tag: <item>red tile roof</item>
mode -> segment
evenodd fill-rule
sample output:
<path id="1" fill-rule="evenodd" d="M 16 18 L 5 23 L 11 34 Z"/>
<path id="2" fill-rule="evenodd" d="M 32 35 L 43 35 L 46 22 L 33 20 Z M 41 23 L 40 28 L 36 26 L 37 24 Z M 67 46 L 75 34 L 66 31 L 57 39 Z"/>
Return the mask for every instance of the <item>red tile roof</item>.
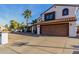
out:
<path id="1" fill-rule="evenodd" d="M 35 24 L 33 25 L 37 25 L 40 24 L 38 25 L 48 24 L 52 24 L 63 23 L 67 23 L 71 21 L 76 21 L 76 17 L 71 17 L 67 18 L 57 19 L 49 21 L 43 21 Z"/>

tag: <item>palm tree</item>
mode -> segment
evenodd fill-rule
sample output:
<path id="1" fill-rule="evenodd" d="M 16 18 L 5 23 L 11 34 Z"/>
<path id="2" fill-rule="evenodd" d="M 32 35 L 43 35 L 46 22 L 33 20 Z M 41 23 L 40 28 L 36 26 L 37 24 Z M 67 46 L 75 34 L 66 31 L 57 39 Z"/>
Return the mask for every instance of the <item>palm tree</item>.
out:
<path id="1" fill-rule="evenodd" d="M 26 25 L 28 28 L 28 20 L 31 16 L 31 10 L 27 9 L 23 12 L 24 17 L 26 20 Z"/>

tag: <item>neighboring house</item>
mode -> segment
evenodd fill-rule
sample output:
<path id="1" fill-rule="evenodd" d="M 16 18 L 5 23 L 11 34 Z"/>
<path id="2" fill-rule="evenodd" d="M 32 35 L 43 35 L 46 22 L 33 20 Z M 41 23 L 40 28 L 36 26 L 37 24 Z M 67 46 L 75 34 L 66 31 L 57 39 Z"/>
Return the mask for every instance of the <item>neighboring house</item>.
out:
<path id="1" fill-rule="evenodd" d="M 41 14 L 38 20 L 37 19 L 38 22 L 32 26 L 32 34 L 34 29 L 36 29 L 34 27 L 38 28 L 37 29 L 36 32 L 37 30 L 37 34 L 42 35 L 46 35 L 59 36 L 63 36 L 76 37 L 77 35 L 77 30 L 76 21 L 78 20 L 79 14 L 78 15 L 79 11 L 79 5 L 75 5 L 61 4 L 54 4 L 54 5 Z"/>
<path id="2" fill-rule="evenodd" d="M 0 25 L 0 32 L 1 32 L 5 29 L 6 29 L 4 26 Z"/>

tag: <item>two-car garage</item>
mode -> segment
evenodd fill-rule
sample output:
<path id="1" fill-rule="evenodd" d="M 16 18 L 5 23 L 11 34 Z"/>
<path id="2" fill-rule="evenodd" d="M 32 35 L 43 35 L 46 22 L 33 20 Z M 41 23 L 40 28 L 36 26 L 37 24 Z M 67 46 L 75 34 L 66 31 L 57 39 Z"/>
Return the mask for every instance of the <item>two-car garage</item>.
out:
<path id="1" fill-rule="evenodd" d="M 55 24 L 43 25 L 40 26 L 40 34 L 42 35 L 46 35 L 59 36 L 68 36 L 69 34 L 69 24 L 67 23 L 63 23 L 65 24 Z"/>
<path id="2" fill-rule="evenodd" d="M 35 28 L 34 29 L 35 25 L 37 29 L 37 34 L 39 35 L 52 36 L 63 36 L 76 37 L 77 36 L 77 32 L 76 21 L 75 20 L 77 19 L 73 18 L 65 18 L 67 19 L 58 20 L 48 21 L 46 22 L 44 21 L 34 24 L 32 27 L 32 33 L 35 31 L 33 31 Z"/>

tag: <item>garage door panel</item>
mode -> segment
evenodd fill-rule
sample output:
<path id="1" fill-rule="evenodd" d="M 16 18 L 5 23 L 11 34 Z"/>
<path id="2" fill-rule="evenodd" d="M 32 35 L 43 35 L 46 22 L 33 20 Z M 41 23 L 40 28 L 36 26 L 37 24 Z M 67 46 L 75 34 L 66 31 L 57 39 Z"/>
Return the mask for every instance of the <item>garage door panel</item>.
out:
<path id="1" fill-rule="evenodd" d="M 47 35 L 60 36 L 68 36 L 69 27 L 68 24 L 56 24 L 58 25 L 54 24 L 56 25 L 42 25 L 41 28 L 41 34 L 43 35 Z"/>

